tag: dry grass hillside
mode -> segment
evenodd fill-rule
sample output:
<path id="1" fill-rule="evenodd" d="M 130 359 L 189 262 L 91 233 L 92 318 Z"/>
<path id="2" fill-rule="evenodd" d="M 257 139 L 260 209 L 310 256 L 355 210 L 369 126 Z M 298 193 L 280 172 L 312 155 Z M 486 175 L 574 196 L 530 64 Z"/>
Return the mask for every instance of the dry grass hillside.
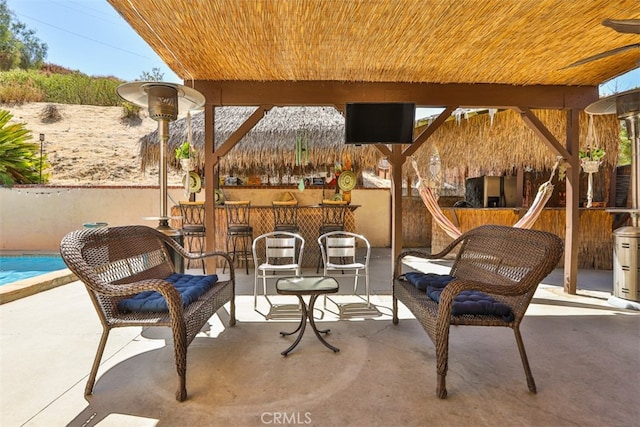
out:
<path id="1" fill-rule="evenodd" d="M 38 142 L 40 132 L 45 134 L 44 150 L 52 167 L 48 171 L 50 178 L 49 185 L 111 186 L 132 186 L 158 185 L 158 167 L 149 168 L 143 173 L 140 167 L 138 139 L 157 128 L 157 122 L 145 116 L 145 109 L 141 113 L 144 117 L 139 124 L 128 124 L 121 122 L 122 108 L 84 105 L 54 104 L 61 117 L 57 121 L 43 120 L 43 113 L 50 103 L 26 103 L 21 105 L 0 105 L 0 108 L 10 111 L 13 116 L 12 122 L 26 123 L 26 128 L 32 132 L 33 142 Z M 168 185 L 181 185 L 181 175 L 169 171 Z"/>

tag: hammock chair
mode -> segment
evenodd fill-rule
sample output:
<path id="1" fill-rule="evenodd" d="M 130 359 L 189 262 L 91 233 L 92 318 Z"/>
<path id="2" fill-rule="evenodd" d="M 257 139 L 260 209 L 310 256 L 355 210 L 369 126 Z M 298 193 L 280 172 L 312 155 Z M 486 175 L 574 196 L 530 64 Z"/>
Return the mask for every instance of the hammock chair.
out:
<path id="1" fill-rule="evenodd" d="M 425 205 L 432 215 L 433 219 L 445 232 L 449 236 L 454 239 L 462 235 L 462 233 L 441 210 L 436 197 L 426 181 L 422 179 L 419 172 L 417 163 L 412 156 L 412 165 L 418 178 L 418 182 L 417 187 L 420 195 Z M 562 159 L 563 158 L 559 157 L 552 170 L 549 180 L 542 184 L 539 188 L 536 196 L 532 204 L 524 215 L 512 227 L 529 229 L 533 226 L 553 192 L 554 188 L 552 181 Z"/>

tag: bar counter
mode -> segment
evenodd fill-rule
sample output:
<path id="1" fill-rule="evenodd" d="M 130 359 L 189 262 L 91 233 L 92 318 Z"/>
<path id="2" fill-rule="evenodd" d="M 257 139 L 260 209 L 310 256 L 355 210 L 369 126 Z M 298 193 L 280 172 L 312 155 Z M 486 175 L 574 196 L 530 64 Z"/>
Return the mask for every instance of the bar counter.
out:
<path id="1" fill-rule="evenodd" d="M 303 267 L 315 267 L 321 254 L 317 241 L 319 229 L 322 219 L 321 205 L 312 205 L 310 206 L 299 206 L 297 217 L 299 232 L 305 240 L 305 248 L 303 256 Z M 273 231 L 274 225 L 273 206 L 252 206 L 250 213 L 250 224 L 253 228 L 253 239 L 262 234 Z M 227 230 L 225 205 L 216 205 L 214 210 L 215 214 L 215 240 L 217 250 L 226 250 L 226 234 Z M 347 210 L 345 216 L 345 230 L 353 232 L 356 230 L 354 212 L 360 205 L 347 205 Z M 169 224 L 174 228 L 180 229 L 181 225 L 180 220 L 174 219 Z M 179 206 L 172 206 L 171 211 L 172 216 L 180 216 Z"/>
<path id="2" fill-rule="evenodd" d="M 613 232 L 614 214 L 607 212 L 607 208 L 579 208 L 579 223 L 578 268 L 611 270 L 613 266 Z M 442 209 L 446 216 L 463 232 L 482 224 L 494 224 L 512 226 L 527 212 L 527 208 L 450 208 L 446 207 Z M 553 233 L 564 239 L 566 209 L 550 207 L 543 210 L 532 228 Z M 434 221 L 432 227 L 432 252 L 435 253 L 443 248 L 452 240 Z"/>

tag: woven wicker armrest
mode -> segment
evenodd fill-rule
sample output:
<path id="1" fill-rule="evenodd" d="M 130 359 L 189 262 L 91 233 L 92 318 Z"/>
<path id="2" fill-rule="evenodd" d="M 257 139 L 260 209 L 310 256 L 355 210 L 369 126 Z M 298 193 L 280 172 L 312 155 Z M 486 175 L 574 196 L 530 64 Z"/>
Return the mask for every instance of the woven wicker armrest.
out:
<path id="1" fill-rule="evenodd" d="M 171 283 L 161 279 L 148 279 L 135 282 L 115 284 L 116 283 L 104 283 L 101 287 L 94 290 L 97 294 L 113 297 L 126 296 L 132 295 L 146 291 L 156 291 L 164 295 L 174 293 L 178 295 L 177 291 Z"/>

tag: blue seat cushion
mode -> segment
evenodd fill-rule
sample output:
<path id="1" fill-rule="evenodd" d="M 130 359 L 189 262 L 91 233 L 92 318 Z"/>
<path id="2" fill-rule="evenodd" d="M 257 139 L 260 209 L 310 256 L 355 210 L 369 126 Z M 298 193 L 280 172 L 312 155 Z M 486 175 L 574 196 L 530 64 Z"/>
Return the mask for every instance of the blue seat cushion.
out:
<path id="1" fill-rule="evenodd" d="M 512 322 L 515 318 L 513 312 L 507 304 L 500 302 L 483 292 L 475 290 L 464 290 L 457 295 L 454 300 L 452 310 L 452 315 L 492 315 L 501 317 L 506 322 Z M 432 273 L 423 273 L 411 272 L 405 274 L 406 279 L 420 290 L 425 290 L 428 296 L 433 300 L 439 303 L 441 293 L 449 282 L 456 277 L 448 275 L 440 275 Z"/>
<path id="2" fill-rule="evenodd" d="M 413 284 L 418 290 L 426 291 L 428 286 L 432 286 L 443 287 L 452 280 L 455 278 L 449 275 L 444 275 L 432 273 L 412 272 L 408 272 L 404 274 L 407 281 Z"/>
<path id="3" fill-rule="evenodd" d="M 187 307 L 191 303 L 195 301 L 207 291 L 218 279 L 217 275 L 194 275 L 175 273 L 163 280 L 173 283 L 180 294 L 183 302 L 183 307 Z M 166 301 L 162 295 L 155 291 L 144 291 L 129 298 L 121 300 L 118 304 L 118 309 L 122 312 L 164 312 L 168 311 L 168 306 Z"/>

